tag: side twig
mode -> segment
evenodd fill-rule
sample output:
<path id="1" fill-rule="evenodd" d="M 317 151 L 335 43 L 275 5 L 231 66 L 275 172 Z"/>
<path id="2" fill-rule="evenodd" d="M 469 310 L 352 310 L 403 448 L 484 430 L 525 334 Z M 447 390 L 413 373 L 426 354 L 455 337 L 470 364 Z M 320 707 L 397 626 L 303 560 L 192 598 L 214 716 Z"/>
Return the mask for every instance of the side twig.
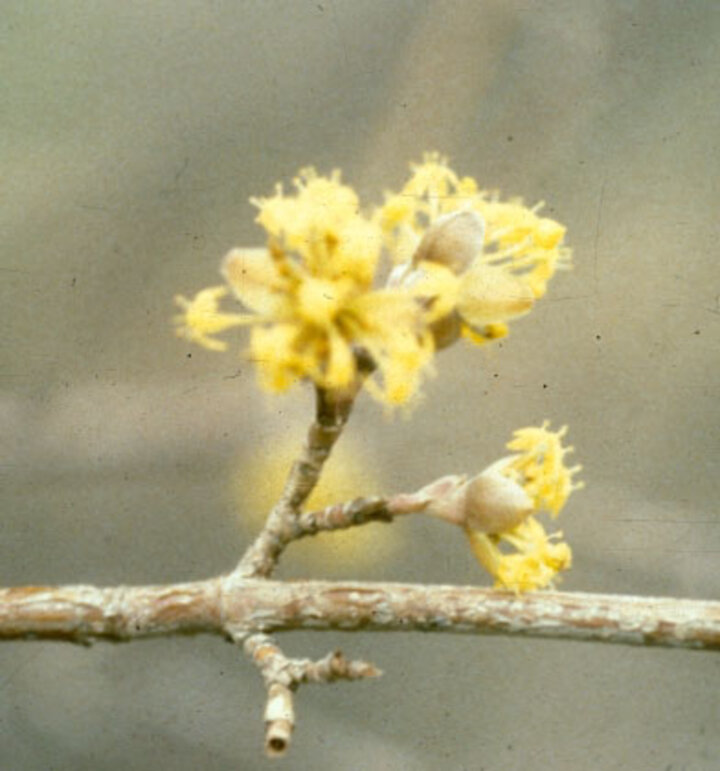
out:
<path id="1" fill-rule="evenodd" d="M 261 672 L 268 692 L 265 713 L 266 737 L 266 753 L 270 756 L 281 756 L 288 747 L 295 722 L 293 694 L 300 684 L 309 682 L 326 683 L 341 680 L 355 680 L 378 676 L 382 673 L 371 664 L 361 661 L 348 661 L 340 651 L 332 652 L 319 661 L 287 658 L 272 638 L 263 634 L 257 634 L 247 638 L 244 648 Z"/>

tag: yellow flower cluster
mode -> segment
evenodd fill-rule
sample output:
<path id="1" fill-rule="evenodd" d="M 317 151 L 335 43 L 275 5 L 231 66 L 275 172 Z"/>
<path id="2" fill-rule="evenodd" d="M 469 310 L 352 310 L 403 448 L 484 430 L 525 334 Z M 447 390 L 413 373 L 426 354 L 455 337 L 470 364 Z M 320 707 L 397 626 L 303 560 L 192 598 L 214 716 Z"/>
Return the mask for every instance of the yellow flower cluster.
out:
<path id="1" fill-rule="evenodd" d="M 379 214 L 385 244 L 396 263 L 414 267 L 416 272 L 427 275 L 422 284 L 427 298 L 440 305 L 451 306 L 459 324 L 460 333 L 478 345 L 505 336 L 508 331 L 506 322 L 529 311 L 535 300 L 544 295 L 549 281 L 557 270 L 570 267 L 570 250 L 562 244 L 566 229 L 554 220 L 538 215 L 541 204 L 529 209 L 518 199 L 502 203 L 497 195 L 480 190 L 472 178 L 458 176 L 440 155 L 433 153 L 425 155 L 423 164 L 411 166 L 412 175 L 399 194 L 386 194 L 386 202 Z M 476 222 L 473 239 L 479 245 L 473 259 L 456 260 L 448 249 L 424 249 L 427 234 L 439 225 L 451 234 L 472 229 L 468 212 Z M 458 213 L 466 213 L 464 218 L 457 217 Z"/>
<path id="2" fill-rule="evenodd" d="M 567 264 L 569 251 L 561 246 L 565 228 L 516 202 L 502 203 L 479 191 L 474 179 L 458 177 L 438 155 L 427 155 L 422 164 L 412 167 L 412 175 L 399 194 L 389 195 L 384 205 L 370 215 L 362 214 L 356 192 L 341 182 L 339 171 L 325 177 L 305 168 L 294 181 L 295 193 L 287 195 L 279 185 L 272 197 L 251 199 L 259 211 L 257 222 L 266 230 L 267 247 L 231 250 L 221 266 L 227 286 L 202 289 L 194 298 L 176 297 L 182 313 L 175 318 L 179 335 L 212 350 L 225 350 L 226 344 L 215 336 L 235 326 L 251 325 L 249 357 L 257 363 L 263 387 L 280 392 L 299 380 L 309 379 L 325 389 L 344 389 L 360 380 L 359 361 L 372 361 L 378 375 L 364 381 L 375 397 L 391 405 L 405 403 L 417 392 L 423 376 L 431 371 L 433 353 L 463 335 L 481 343 L 507 334 L 506 321 L 529 311 L 556 268 Z M 396 265 L 385 286 L 376 286 L 383 248 Z M 245 313 L 221 312 L 219 301 L 229 293 L 243 304 Z"/>
<path id="3" fill-rule="evenodd" d="M 515 431 L 513 440 L 508 443 L 507 448 L 518 453 L 503 469 L 504 474 L 514 481 L 522 485 L 533 500 L 535 509 L 549 511 L 555 519 L 565 504 L 572 490 L 581 488 L 583 483 L 573 482 L 572 477 L 582 468 L 578 465 L 568 469 L 564 464 L 564 457 L 575 448 L 563 447 L 561 441 L 567 431 L 567 426 L 563 426 L 559 431 L 555 432 L 548 429 L 549 421 L 544 421 L 541 427 L 529 427 Z"/>
<path id="4" fill-rule="evenodd" d="M 475 527 L 467 526 L 466 531 L 475 556 L 494 578 L 496 586 L 519 592 L 544 588 L 552 584 L 557 574 L 571 566 L 572 556 L 570 547 L 561 540 L 562 531 L 548 535 L 533 513 L 546 509 L 555 518 L 566 502 L 571 492 L 582 487 L 582 483 L 573 481 L 572 477 L 580 470 L 580 466 L 566 468 L 563 458 L 574 448 L 562 446 L 561 440 L 566 432 L 566 426 L 556 432 L 549 430 L 547 421 L 540 427 L 523 428 L 515 432 L 514 439 L 506 446 L 517 453 L 492 467 L 521 488 L 532 503 L 528 514 L 523 511 L 523 519 L 505 532 L 489 533 Z M 502 550 L 502 545 L 513 548 L 510 553 Z"/>
<path id="5" fill-rule="evenodd" d="M 257 364 L 263 386 L 272 391 L 283 391 L 299 379 L 308 378 L 324 389 L 340 389 L 352 385 L 358 376 L 357 349 L 361 348 L 371 357 L 382 378 L 382 386 L 373 381 L 367 383 L 371 391 L 390 404 L 403 403 L 418 389 L 420 374 L 430 364 L 433 352 L 432 338 L 425 323 L 421 306 L 405 291 L 371 287 L 381 249 L 381 233 L 376 223 L 361 214 L 355 191 L 341 183 L 339 172 L 325 178 L 306 168 L 295 181 L 296 195 L 287 197 L 279 186 L 274 197 L 252 199 L 259 212 L 257 220 L 268 233 L 268 248 L 231 250 L 223 262 L 223 275 L 236 298 L 246 307 L 248 314 L 219 314 L 216 307 L 207 307 L 208 291 L 216 298 L 216 290 L 204 290 L 192 301 L 177 299 L 186 311 L 179 324 L 184 336 L 212 348 L 219 347 L 209 334 L 235 324 L 252 324 L 249 355 Z"/>

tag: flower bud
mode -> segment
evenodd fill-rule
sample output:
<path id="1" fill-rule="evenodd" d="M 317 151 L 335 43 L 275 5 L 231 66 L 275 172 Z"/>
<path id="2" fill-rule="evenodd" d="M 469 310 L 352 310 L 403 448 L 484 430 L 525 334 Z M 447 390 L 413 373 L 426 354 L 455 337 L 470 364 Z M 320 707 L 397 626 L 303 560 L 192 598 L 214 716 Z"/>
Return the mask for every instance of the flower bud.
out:
<path id="1" fill-rule="evenodd" d="M 521 485 L 504 475 L 496 462 L 466 483 L 464 491 L 464 524 L 467 529 L 489 533 L 500 533 L 510 531 L 527 518 L 534 510 L 533 500 Z"/>
<path id="2" fill-rule="evenodd" d="M 413 265 L 417 266 L 423 261 L 437 263 L 447 267 L 456 275 L 460 275 L 469 267 L 473 260 L 481 254 L 484 242 L 485 226 L 483 219 L 474 211 L 465 210 L 451 213 L 438 218 L 425 233 L 412 258 Z"/>

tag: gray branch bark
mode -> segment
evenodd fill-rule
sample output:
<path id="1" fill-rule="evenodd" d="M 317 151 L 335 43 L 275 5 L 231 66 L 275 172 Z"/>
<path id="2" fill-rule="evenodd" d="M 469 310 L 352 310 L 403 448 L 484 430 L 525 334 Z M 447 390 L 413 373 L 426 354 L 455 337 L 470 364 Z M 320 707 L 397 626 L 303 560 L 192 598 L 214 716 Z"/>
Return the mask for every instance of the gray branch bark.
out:
<path id="1" fill-rule="evenodd" d="M 163 586 L 98 588 L 89 586 L 27 587 L 0 590 L 0 639 L 37 638 L 89 642 L 95 639 L 128 640 L 154 636 L 207 633 L 242 639 L 249 635 L 301 629 L 329 630 L 408 631 L 517 635 L 637 645 L 651 645 L 712 650 L 720 650 L 720 602 L 581 593 L 541 592 L 520 595 L 477 587 L 322 581 L 281 582 L 264 579 L 243 579 L 231 574 L 203 581 Z"/>

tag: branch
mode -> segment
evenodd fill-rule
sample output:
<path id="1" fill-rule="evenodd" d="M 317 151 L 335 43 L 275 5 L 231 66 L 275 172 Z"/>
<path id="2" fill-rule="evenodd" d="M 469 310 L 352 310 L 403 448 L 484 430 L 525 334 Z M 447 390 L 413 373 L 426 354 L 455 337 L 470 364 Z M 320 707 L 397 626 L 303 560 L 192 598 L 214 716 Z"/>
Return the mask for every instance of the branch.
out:
<path id="1" fill-rule="evenodd" d="M 36 638 L 88 642 L 93 639 L 122 640 L 176 634 L 214 633 L 238 640 L 252 634 L 304 629 L 322 630 L 407 631 L 416 630 L 464 634 L 483 633 L 695 649 L 720 650 L 720 602 L 695 600 L 543 591 L 520 595 L 485 588 L 382 583 L 305 581 L 285 582 L 251 579 L 239 582 L 232 575 L 192 583 L 147 587 L 97 588 L 89 586 L 29 587 L 0 590 L 0 639 Z"/>
<path id="2" fill-rule="evenodd" d="M 293 522 L 316 485 L 325 462 L 348 420 L 360 382 L 346 392 L 328 392 L 320 388 L 316 389 L 316 417 L 309 430 L 305 444 L 300 455 L 292 466 L 280 498 L 269 514 L 263 529 L 255 541 L 247 550 L 236 569 L 238 577 L 267 577 L 271 574 L 287 544 L 293 540 Z"/>
<path id="3" fill-rule="evenodd" d="M 341 680 L 355 680 L 378 676 L 382 673 L 372 665 L 362 661 L 348 661 L 340 651 L 332 652 L 319 661 L 287 658 L 271 638 L 261 633 L 248 637 L 243 648 L 261 671 L 268 693 L 265 712 L 266 736 L 266 753 L 272 757 L 283 755 L 288 748 L 295 722 L 293 692 L 300 684 L 309 682 L 326 683 Z"/>
<path id="4" fill-rule="evenodd" d="M 349 418 L 355 398 L 365 376 L 373 367 L 372 363 L 359 358 L 357 381 L 345 390 L 331 391 L 316 387 L 316 414 L 300 456 L 292 465 L 280 498 L 271 511 L 261 532 L 245 553 L 237 567 L 225 581 L 230 593 L 248 578 L 267 579 L 272 573 L 283 551 L 291 541 L 306 534 L 298 523 L 302 507 L 316 486 L 325 463 Z M 289 745 L 295 721 L 292 694 L 292 690 L 307 679 L 319 678 L 330 671 L 318 664 L 288 659 L 271 639 L 244 624 L 231 622 L 230 627 L 226 628 L 235 642 L 243 642 L 245 650 L 262 672 L 268 693 L 265 715 L 266 735 L 265 749 L 268 756 L 276 757 L 284 754 Z M 369 672 L 367 664 L 354 669 L 348 665 L 341 672 L 349 678 L 351 672 Z"/>
<path id="5" fill-rule="evenodd" d="M 313 512 L 300 513 L 297 502 L 308 489 L 306 481 L 315 478 L 339 432 L 312 429 L 303 456 L 314 461 L 295 464 L 281 502 L 270 517 L 274 527 L 267 527 L 247 552 L 251 554 L 232 573 L 202 581 L 161 586 L 99 588 L 90 586 L 0 588 L 0 639 L 44 639 L 88 643 L 94 640 L 126 641 L 145 637 L 204 633 L 222 635 L 242 645 L 262 675 L 267 690 L 265 749 L 270 757 L 286 753 L 295 724 L 293 693 L 303 683 L 361 679 L 381 674 L 372 664 L 348 660 L 337 650 L 317 661 L 287 658 L 268 633 L 302 629 L 326 630 L 413 631 L 515 635 L 720 651 L 720 602 L 549 592 L 519 595 L 484 588 L 376 583 L 303 581 L 278 583 L 267 578 L 287 543 L 323 531 L 333 531 L 413 513 L 437 514 L 432 507 L 463 485 L 464 477 L 448 475 L 415 492 L 386 497 L 360 498 Z"/>

